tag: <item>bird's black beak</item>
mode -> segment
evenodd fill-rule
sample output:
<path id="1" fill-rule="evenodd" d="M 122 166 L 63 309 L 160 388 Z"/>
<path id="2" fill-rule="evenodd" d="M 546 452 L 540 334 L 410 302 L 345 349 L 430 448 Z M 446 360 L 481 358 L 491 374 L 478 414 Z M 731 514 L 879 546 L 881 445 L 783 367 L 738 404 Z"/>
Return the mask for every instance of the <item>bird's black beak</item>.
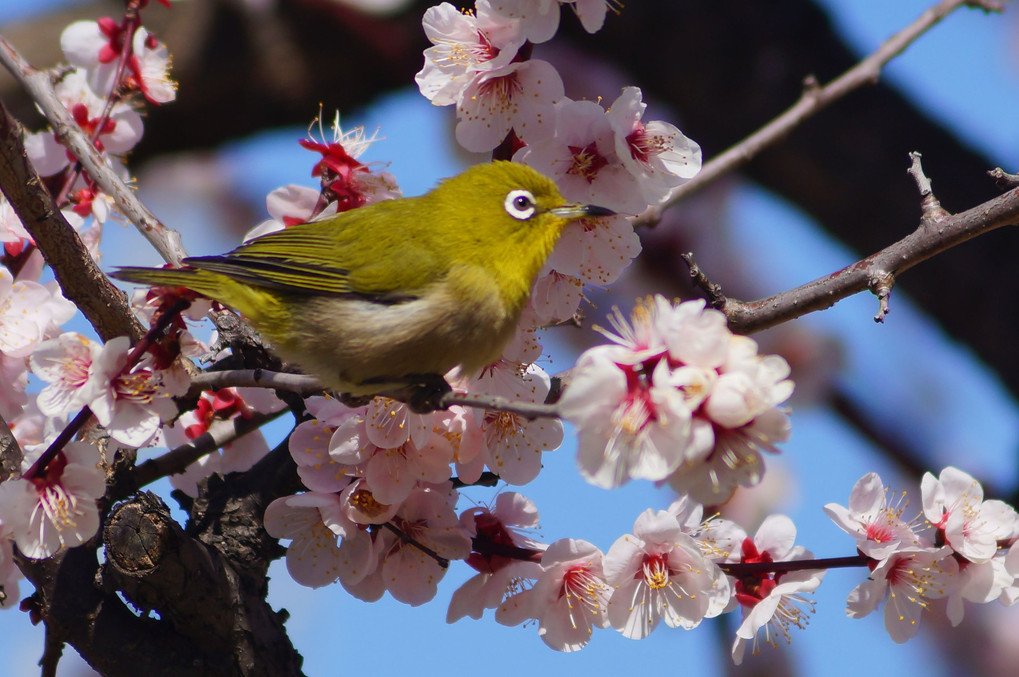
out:
<path id="1" fill-rule="evenodd" d="M 566 206 L 556 207 L 549 210 L 550 213 L 561 218 L 573 219 L 587 217 L 593 217 L 610 216 L 617 214 L 612 210 L 594 205 L 564 205 Z"/>

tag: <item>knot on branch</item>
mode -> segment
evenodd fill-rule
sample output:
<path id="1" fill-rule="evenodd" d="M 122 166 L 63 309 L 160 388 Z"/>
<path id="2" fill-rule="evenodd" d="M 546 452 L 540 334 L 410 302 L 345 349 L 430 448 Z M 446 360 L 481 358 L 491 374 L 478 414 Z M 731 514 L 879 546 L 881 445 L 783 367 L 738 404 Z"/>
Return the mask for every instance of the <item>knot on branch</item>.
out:
<path id="1" fill-rule="evenodd" d="M 166 505 L 156 495 L 145 492 L 114 508 L 102 534 L 108 559 L 102 566 L 99 577 L 106 592 L 119 591 L 138 610 L 158 613 L 158 619 L 141 619 L 157 628 L 159 635 L 169 641 L 184 642 L 194 650 L 198 666 L 194 672 L 178 671 L 172 674 L 263 675 L 295 675 L 300 673 L 300 660 L 283 631 L 282 620 L 264 601 L 265 586 L 250 590 L 221 552 L 186 533 L 172 518 Z"/>
<path id="2" fill-rule="evenodd" d="M 108 562 L 125 575 L 130 576 L 147 573 L 158 567 L 172 540 L 172 520 L 166 520 L 166 506 L 153 494 L 145 493 L 138 496 L 134 501 L 123 503 L 115 507 L 105 528 L 104 541 L 107 547 Z"/>
<path id="3" fill-rule="evenodd" d="M 1019 187 L 1019 174 L 1012 174 L 1005 172 L 1002 168 L 998 167 L 986 173 L 994 180 L 999 190 L 1008 190 L 1014 188 Z"/>
<path id="4" fill-rule="evenodd" d="M 879 298 L 879 311 L 874 317 L 874 322 L 883 323 L 885 317 L 890 311 L 888 299 L 889 299 L 895 280 L 894 275 L 887 271 L 880 271 L 871 275 L 868 284 L 869 289 Z"/>

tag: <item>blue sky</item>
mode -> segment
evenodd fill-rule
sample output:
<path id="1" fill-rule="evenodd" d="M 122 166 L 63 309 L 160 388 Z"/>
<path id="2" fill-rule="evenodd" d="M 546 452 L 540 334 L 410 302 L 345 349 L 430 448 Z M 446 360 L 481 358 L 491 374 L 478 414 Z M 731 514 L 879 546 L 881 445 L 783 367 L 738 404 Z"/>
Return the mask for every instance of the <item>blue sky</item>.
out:
<path id="1" fill-rule="evenodd" d="M 459 658 L 492 675 L 565 670 L 603 674 L 645 666 L 674 666 L 679 655 L 688 674 L 715 674 L 729 660 L 709 622 L 692 632 L 659 630 L 639 645 L 610 631 L 598 633 L 589 647 L 572 656 L 546 650 L 533 627 L 503 628 L 490 619 L 444 624 L 448 595 L 472 572 L 454 564 L 433 604 L 413 609 L 386 599 L 371 605 L 352 599 L 338 586 L 315 591 L 295 585 L 280 565 L 273 568 L 269 600 L 290 610 L 289 630 L 311 676 L 343 671 L 387 674 L 405 670 L 421 675 L 446 674 Z M 850 389 L 871 393 L 874 408 L 901 420 L 936 421 L 938 425 L 915 431 L 947 462 L 965 456 L 965 469 L 980 475 L 1016 476 L 1014 452 L 1019 436 L 1019 413 L 994 379 L 964 351 L 951 344 L 899 295 L 893 298 L 894 312 L 883 326 L 872 323 L 876 301 L 863 294 L 804 321 L 845 338 L 848 364 L 841 377 Z M 1019 107 L 1015 19 L 962 10 L 948 19 L 890 65 L 886 76 L 1001 163 L 1014 169 L 1019 143 L 1015 112 Z M 774 507 L 794 517 L 803 544 L 822 557 L 852 554 L 852 545 L 820 511 L 825 502 L 846 502 L 852 483 L 868 470 L 888 471 L 874 451 L 826 411 L 807 408 L 793 412 L 793 436 L 779 460 L 796 478 L 784 504 Z M 847 593 L 863 578 L 863 571 L 830 571 L 817 594 L 818 610 L 808 630 L 795 632 L 792 647 L 781 648 L 804 674 L 847 675 L 910 672 L 945 674 L 931 657 L 930 631 L 905 646 L 894 645 L 882 629 L 880 615 L 852 622 L 843 613 Z M 561 450 L 547 454 L 543 475 L 523 490 L 541 510 L 544 541 L 567 536 L 588 539 L 606 550 L 644 508 L 667 506 L 672 497 L 646 484 L 632 484 L 611 494 L 589 486 L 574 471 L 572 436 Z M 734 238 L 747 250 L 787 259 L 760 272 L 768 289 L 785 288 L 838 269 L 855 257 L 823 236 L 796 210 L 753 186 L 743 186 L 730 206 Z M 345 124 L 361 123 L 386 137 L 371 149 L 367 159 L 388 162 L 407 195 L 425 192 L 437 178 L 458 172 L 459 164 L 446 142 L 452 110 L 432 107 L 412 89 L 386 99 L 367 111 L 345 114 Z M 295 144 L 306 132 L 297 127 L 228 146 L 221 155 L 231 185 L 261 206 L 267 191 L 287 182 L 311 184 L 309 154 Z M 914 19 L 929 3 L 912 0 L 826 0 L 841 29 L 863 53 Z M 179 211 L 180 200 L 142 193 L 159 216 L 181 231 L 188 250 L 195 254 L 212 253 L 233 244 L 224 238 L 207 236 L 216 226 L 198 215 Z M 35 674 L 43 634 L 16 611 L 0 612 L 0 635 L 14 674 Z M 550 372 L 569 366 L 576 357 L 552 338 L 546 342 Z M 17 0 L 0 5 L 0 27 L 18 12 L 38 11 L 46 3 Z M 108 249 L 106 264 L 123 263 L 124 252 Z M 832 659 L 835 643 L 857 649 Z M 776 242 L 798 242 L 794 253 L 773 246 Z M 137 247 L 129 231 L 115 238 Z M 73 661 L 65 659 L 61 674 L 71 674 Z M 915 397 L 919 382 L 926 397 Z"/>

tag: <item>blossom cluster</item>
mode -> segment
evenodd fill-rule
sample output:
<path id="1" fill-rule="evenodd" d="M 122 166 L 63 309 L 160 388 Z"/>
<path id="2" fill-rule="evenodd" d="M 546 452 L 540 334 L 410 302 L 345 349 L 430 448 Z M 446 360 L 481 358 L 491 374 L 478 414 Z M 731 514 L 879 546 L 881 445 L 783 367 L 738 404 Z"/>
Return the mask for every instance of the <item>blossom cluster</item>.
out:
<path id="1" fill-rule="evenodd" d="M 370 555 L 361 550 L 356 571 L 321 566 L 298 550 L 288 551 L 287 566 L 297 581 L 320 586 L 338 580 L 356 595 L 374 598 L 388 588 L 395 598 L 418 604 L 431 599 L 444 572 L 437 562 L 390 531 L 376 531 L 367 539 L 364 531 L 388 522 L 444 559 L 465 559 L 470 551 L 470 538 L 458 528 L 448 531 L 459 522 L 454 511 L 457 495 L 450 481 L 455 469 L 459 483 L 476 483 L 486 468 L 506 482 L 525 485 L 540 473 L 542 451 L 559 447 L 564 432 L 559 420 L 530 420 L 507 412 L 481 412 L 457 406 L 427 414 L 414 414 L 406 405 L 380 396 L 354 410 L 329 397 L 308 398 L 307 407 L 314 418 L 298 425 L 288 442 L 301 478 L 309 493 L 278 499 L 267 514 L 266 529 L 280 538 L 295 518 L 285 506 L 305 515 L 309 530 L 301 538 L 326 538 L 315 546 L 318 552 L 347 553 L 354 548 L 368 548 Z M 473 382 L 474 389 L 530 402 L 543 399 L 549 390 L 549 376 L 536 367 L 503 363 L 495 365 Z M 372 576 L 396 556 L 408 568 L 398 576 Z M 414 596 L 407 596 L 405 588 L 416 581 L 425 587 Z M 317 509 L 318 523 L 307 519 Z"/>
<path id="2" fill-rule="evenodd" d="M 823 508 L 834 522 L 855 539 L 858 551 L 867 558 L 872 575 L 849 594 L 846 613 L 853 618 L 865 617 L 885 602 L 884 625 L 894 641 L 902 643 L 918 634 L 922 616 L 932 611 L 931 600 L 946 599 L 945 614 L 954 627 L 964 619 L 964 601 L 985 603 L 997 600 L 1008 606 L 1019 600 L 1019 517 L 1013 508 L 1000 500 L 984 500 L 982 486 L 970 474 L 953 467 L 946 467 L 938 477 L 926 472 L 921 481 L 922 514 L 906 519 L 904 495 L 892 499 L 878 474 L 869 472 L 853 486 L 848 507 L 832 503 Z"/>
<path id="3" fill-rule="evenodd" d="M 772 632 L 788 639 L 790 627 L 804 627 L 814 603 L 805 596 L 819 587 L 824 571 L 814 569 L 782 570 L 782 564 L 811 559 L 811 553 L 795 543 L 796 528 L 788 517 L 776 514 L 766 519 L 752 538 L 734 522 L 716 517 L 704 521 L 702 506 L 683 496 L 666 510 L 647 510 L 636 519 L 632 533 L 619 537 L 605 553 L 589 542 L 567 538 L 534 549 L 538 562 L 485 558 L 482 566 L 469 558 L 468 563 L 481 572 L 454 593 L 446 620 L 452 622 L 467 614 L 479 619 L 484 608 L 496 608 L 495 620 L 510 626 L 536 619 L 540 638 L 551 648 L 565 652 L 580 650 L 589 643 L 596 628 L 612 628 L 631 639 L 643 639 L 663 623 L 670 628 L 694 629 L 705 619 L 742 609 L 744 618 L 732 647 L 733 660 L 740 664 L 748 644 L 757 652 L 757 633 L 763 629 L 768 642 L 774 644 Z M 521 496 L 503 494 L 494 511 L 484 511 L 489 533 L 502 533 L 502 541 L 520 547 L 528 540 L 514 528 L 518 525 L 530 526 L 538 522 L 535 508 Z M 738 565 L 777 562 L 776 571 L 740 571 Z M 526 514 L 529 519 L 523 524 L 518 514 Z"/>
<path id="4" fill-rule="evenodd" d="M 702 299 L 675 304 L 658 295 L 637 305 L 629 322 L 617 309 L 610 319 L 618 334 L 602 330 L 615 343 L 590 349 L 580 356 L 570 384 L 560 403 L 560 413 L 580 430 L 578 462 L 582 474 L 595 485 L 611 488 L 635 478 L 669 482 L 671 486 L 707 505 L 725 502 L 736 487 L 757 484 L 764 469 L 760 450 L 776 451 L 774 445 L 789 436 L 788 416 L 780 406 L 792 393 L 788 363 L 779 356 L 759 356 L 754 340 L 731 333 L 721 312 L 706 308 Z"/>
<path id="5" fill-rule="evenodd" d="M 741 663 L 748 649 L 757 654 L 762 643 L 790 642 L 793 628 L 805 628 L 816 607 L 811 595 L 822 582 L 828 563 L 795 542 L 797 529 L 789 517 L 778 514 L 766 517 L 752 535 L 734 521 L 717 516 L 705 519 L 702 505 L 683 495 L 666 510 L 647 510 L 636 519 L 632 532 L 617 539 L 606 552 L 586 541 L 564 537 L 546 545 L 530 536 L 539 523 L 536 505 L 516 492 L 500 492 L 493 507 L 479 506 L 462 511 L 458 523 L 451 508 L 449 483 L 414 488 L 413 509 L 396 521 L 391 507 L 378 504 L 358 478 L 338 494 L 314 491 L 278 500 L 267 513 L 267 527 L 276 536 L 295 539 L 287 556 L 288 568 L 298 581 L 319 586 L 338 578 L 349 591 L 365 599 L 375 599 L 388 589 L 395 598 L 414 604 L 433 598 L 441 559 L 457 552 L 477 573 L 452 594 L 446 621 L 483 617 L 485 609 L 495 609 L 495 621 L 509 626 L 536 620 L 539 636 L 550 648 L 567 652 L 582 649 L 591 641 L 595 629 L 611 628 L 631 639 L 647 638 L 659 625 L 692 630 L 705 619 L 740 610 L 742 618 L 731 648 L 733 662 Z M 1019 518 L 1012 508 L 997 500 L 984 501 L 980 484 L 963 471 L 948 466 L 937 479 L 928 472 L 921 484 L 925 521 L 904 521 L 902 501 L 889 503 L 881 479 L 871 472 L 854 486 L 848 509 L 831 503 L 825 509 L 837 525 L 855 537 L 860 556 L 849 564 L 867 569 L 870 577 L 850 593 L 846 612 L 850 618 L 862 617 L 885 603 L 885 624 L 893 640 L 901 642 L 917 634 L 922 613 L 931 613 L 930 599 L 947 598 L 946 615 L 954 626 L 963 620 L 963 601 L 1014 604 L 1019 597 Z M 414 529 L 412 538 L 396 538 L 376 526 L 387 521 Z M 426 515 L 415 507 L 425 501 L 435 512 Z"/>

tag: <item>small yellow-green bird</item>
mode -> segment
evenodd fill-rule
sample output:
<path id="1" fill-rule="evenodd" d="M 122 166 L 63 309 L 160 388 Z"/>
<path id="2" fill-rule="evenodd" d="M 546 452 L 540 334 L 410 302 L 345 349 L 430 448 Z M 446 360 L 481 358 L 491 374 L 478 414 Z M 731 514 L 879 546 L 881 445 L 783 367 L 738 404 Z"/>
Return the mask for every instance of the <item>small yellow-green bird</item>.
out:
<path id="1" fill-rule="evenodd" d="M 568 223 L 579 218 L 612 215 L 612 210 L 590 205 L 567 204 L 552 180 L 521 164 L 499 161 L 470 168 L 419 197 L 383 201 L 256 238 L 223 255 L 186 258 L 182 268 L 120 268 L 112 276 L 122 280 L 158 286 L 185 287 L 236 309 L 272 344 L 280 357 L 295 363 L 337 392 L 365 396 L 406 387 L 439 390 L 427 399 L 450 389 L 441 376 L 457 366 L 467 376 L 497 359 L 513 334 L 535 278 Z"/>

